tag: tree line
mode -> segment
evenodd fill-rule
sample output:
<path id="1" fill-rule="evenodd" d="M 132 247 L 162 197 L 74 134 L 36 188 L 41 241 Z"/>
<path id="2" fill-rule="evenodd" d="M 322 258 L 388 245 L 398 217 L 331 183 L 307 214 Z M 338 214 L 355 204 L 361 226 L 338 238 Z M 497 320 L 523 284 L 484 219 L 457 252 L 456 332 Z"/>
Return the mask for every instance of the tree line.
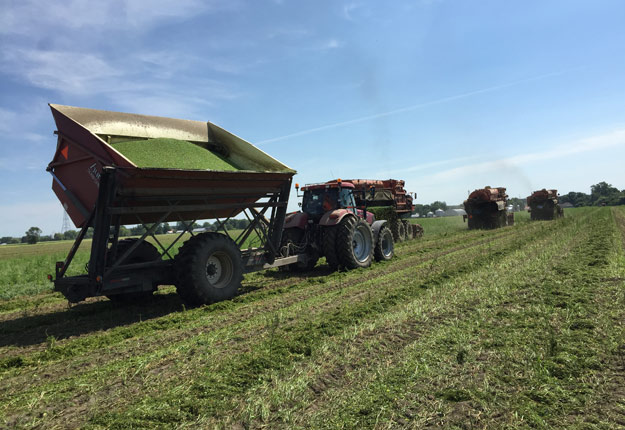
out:
<path id="1" fill-rule="evenodd" d="M 42 231 L 39 227 L 33 226 L 26 231 L 24 236 L 18 237 L 5 236 L 0 238 L 0 243 L 7 244 L 17 244 L 21 243 L 30 244 L 34 244 L 40 242 L 67 240 L 75 240 L 79 233 L 77 230 L 68 230 L 62 233 L 55 233 L 52 235 L 43 235 Z M 157 224 L 154 234 L 164 234 L 191 229 L 202 229 L 205 231 L 217 231 L 221 229 L 220 223 L 216 221 L 211 223 L 207 221 L 201 224 L 194 222 L 191 226 L 182 222 L 172 225 L 168 223 Z M 140 236 L 146 232 L 146 228 L 142 225 L 128 227 L 126 226 L 120 226 L 119 237 Z M 247 227 L 250 222 L 246 219 L 230 219 L 225 222 L 225 226 L 228 230 L 243 229 Z M 89 239 L 93 237 L 93 229 L 89 228 L 84 237 Z M 147 225 L 147 229 L 152 228 L 153 225 Z"/>

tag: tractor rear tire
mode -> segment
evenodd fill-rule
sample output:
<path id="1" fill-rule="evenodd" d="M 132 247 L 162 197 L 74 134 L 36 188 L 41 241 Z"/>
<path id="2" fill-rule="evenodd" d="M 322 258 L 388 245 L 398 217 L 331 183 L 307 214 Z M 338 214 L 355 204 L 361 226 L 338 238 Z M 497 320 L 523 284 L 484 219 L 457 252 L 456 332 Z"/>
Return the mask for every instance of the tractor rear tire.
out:
<path id="1" fill-rule="evenodd" d="M 306 264 L 300 262 L 286 266 L 280 266 L 279 270 L 295 272 L 303 272 L 312 270 L 315 266 L 318 260 L 319 256 L 312 252 L 309 246 L 306 250 L 309 258 Z M 299 228 L 288 228 L 283 231 L 282 238 L 282 244 L 281 249 L 287 247 L 291 244 L 301 246 L 304 239 L 305 231 Z M 289 252 L 287 256 L 296 255 L 293 253 Z"/>
<path id="2" fill-rule="evenodd" d="M 148 242 L 142 241 L 128 257 L 124 260 L 123 264 L 131 264 L 148 262 L 162 259 L 160 254 L 155 246 Z M 154 285 L 152 290 L 146 291 L 126 293 L 106 295 L 108 299 L 116 303 L 135 304 L 145 303 L 152 299 L 153 293 L 157 289 L 157 285 Z M 117 243 L 116 260 L 117 260 L 140 239 L 129 238 L 121 240 Z M 107 262 L 111 267 L 115 262 L 109 262 L 107 257 Z"/>
<path id="3" fill-rule="evenodd" d="M 376 261 L 387 261 L 393 258 L 394 254 L 394 245 L 392 233 L 388 227 L 384 226 L 380 230 L 378 234 L 378 239 L 375 246 L 374 251 L 374 257 Z"/>
<path id="4" fill-rule="evenodd" d="M 241 254 L 239 249 L 233 240 L 223 234 L 208 232 L 193 237 L 184 243 L 179 252 L 175 257 L 174 266 L 176 277 L 175 283 L 178 294 L 185 303 L 192 306 L 197 306 L 234 298 L 241 284 L 243 271 Z"/>
<path id="5" fill-rule="evenodd" d="M 336 241 L 338 229 L 338 226 L 332 226 L 323 228 L 323 239 L 322 243 L 324 256 L 325 254 L 326 261 L 331 270 L 337 270 L 339 263 L 339 261 L 336 249 Z"/>
<path id="6" fill-rule="evenodd" d="M 373 251 L 374 247 L 373 240 L 373 233 L 370 226 L 365 220 L 351 216 L 347 216 L 341 222 L 338 227 L 338 231 L 336 243 L 336 248 L 340 264 L 347 269 L 367 268 L 371 265 L 373 258 Z"/>

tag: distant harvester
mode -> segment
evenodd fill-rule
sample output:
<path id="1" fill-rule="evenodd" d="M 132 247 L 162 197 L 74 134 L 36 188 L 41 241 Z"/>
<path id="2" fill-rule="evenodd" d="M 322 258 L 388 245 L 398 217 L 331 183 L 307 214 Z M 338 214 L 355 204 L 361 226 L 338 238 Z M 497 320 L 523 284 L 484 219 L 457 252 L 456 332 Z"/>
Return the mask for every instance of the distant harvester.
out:
<path id="1" fill-rule="evenodd" d="M 530 208 L 531 220 L 554 220 L 552 219 L 563 217 L 564 213 L 557 200 L 558 194 L 556 189 L 543 189 L 535 191 L 531 195 L 527 197 L 527 204 Z"/>
<path id="2" fill-rule="evenodd" d="M 514 214 L 506 212 L 507 200 L 508 196 L 505 187 L 492 188 L 489 186 L 484 187 L 486 188 L 474 190 L 464 202 L 464 207 L 467 215 L 462 218 L 468 221 L 468 229 L 486 229 L 502 227 L 514 224 Z"/>

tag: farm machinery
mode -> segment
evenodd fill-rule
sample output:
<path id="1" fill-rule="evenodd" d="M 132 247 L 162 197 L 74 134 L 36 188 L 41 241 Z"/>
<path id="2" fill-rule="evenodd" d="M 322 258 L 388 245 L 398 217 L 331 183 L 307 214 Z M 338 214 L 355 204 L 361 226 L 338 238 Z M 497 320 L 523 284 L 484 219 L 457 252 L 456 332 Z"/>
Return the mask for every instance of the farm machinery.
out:
<path id="1" fill-rule="evenodd" d="M 234 297 L 245 273 L 305 261 L 306 255 L 280 256 L 281 239 L 292 178 L 296 172 L 247 142 L 212 123 L 96 110 L 51 104 L 51 109 L 57 128 L 58 141 L 55 154 L 47 169 L 53 178 L 52 187 L 74 224 L 81 229 L 66 259 L 56 263 L 56 274 L 48 276 L 56 288 L 72 303 L 94 296 L 106 296 L 115 302 L 139 302 L 148 299 L 159 285 L 175 285 L 178 293 L 187 304 L 197 305 Z M 141 145 L 150 145 L 152 138 L 181 139 L 195 150 L 208 151 L 213 156 L 236 167 L 229 171 L 141 167 L 116 149 L 118 142 L 136 141 Z M 89 228 L 93 228 L 91 251 L 85 274 L 68 276 L 68 269 Z M 185 226 L 170 244 L 162 244 L 153 232 L 163 222 L 176 222 Z M 209 232 L 198 234 L 192 232 L 193 223 L 199 219 L 215 219 L 223 233 Z M 242 214 L 249 220 L 248 227 L 235 235 L 227 231 L 226 220 Z M 145 232 L 140 238 L 120 239 L 120 225 L 135 224 L 144 226 Z M 173 248 L 187 232 L 193 236 L 183 244 L 174 257 Z M 256 246 L 242 247 L 253 237 Z M 149 154 L 152 148 L 148 146 L 141 149 Z"/>
<path id="2" fill-rule="evenodd" d="M 468 229 L 490 229 L 502 227 L 508 225 L 513 225 L 514 221 L 514 213 L 507 213 L 506 209 L 507 199 L 506 188 L 502 187 L 492 188 L 488 186 L 484 188 L 474 190 L 464 202 L 465 214 L 462 219 L 468 220 Z"/>
<path id="3" fill-rule="evenodd" d="M 73 303 L 95 296 L 105 296 L 115 302 L 140 302 L 148 300 L 159 285 L 175 285 L 178 294 L 188 305 L 200 305 L 235 297 L 244 273 L 287 266 L 311 268 L 322 254 L 333 267 L 357 268 L 369 266 L 372 258 L 389 259 L 394 255 L 392 237 L 384 222 L 375 222 L 355 207 L 352 185 L 338 183 L 321 187 L 309 186 L 305 191 L 306 219 L 286 214 L 292 179 L 296 172 L 249 143 L 212 123 L 98 110 L 50 104 L 58 135 L 56 151 L 46 170 L 53 176 L 52 188 L 76 227 L 81 229 L 65 260 L 56 263 L 54 276 L 48 275 L 55 288 Z M 89 229 L 94 232 L 85 274 L 68 275 L 68 270 Z M 159 225 L 166 222 L 176 222 L 184 227 L 165 243 L 154 234 Z M 215 219 L 219 232 L 193 233 L 193 227 L 196 220 Z M 120 239 L 120 226 L 130 224 L 142 225 L 145 231 L 140 237 Z M 228 232 L 227 221 L 236 216 L 245 217 L 249 223 L 242 231 Z M 322 214 L 315 212 L 318 198 L 334 197 L 332 210 Z M 175 246 L 186 234 L 191 234 L 175 254 Z M 194 167 L 199 158 L 206 166 Z"/>
<path id="4" fill-rule="evenodd" d="M 527 197 L 527 204 L 530 209 L 531 220 L 552 220 L 556 218 L 563 217 L 563 209 L 558 204 L 557 196 L 558 197 L 557 190 L 553 189 L 549 190 L 545 189 L 534 191 L 531 195 Z"/>
<path id="5" fill-rule="evenodd" d="M 295 271 L 312 269 L 320 257 L 324 256 L 329 266 L 334 269 L 340 266 L 349 269 L 369 266 L 373 259 L 380 261 L 392 259 L 394 252 L 394 246 L 392 234 L 387 225 L 387 220 L 375 220 L 374 215 L 366 210 L 366 206 L 358 207 L 354 184 L 339 179 L 322 183 L 307 185 L 301 188 L 303 192 L 301 210 L 287 215 L 282 238 L 283 257 L 305 254 L 309 259 L 284 268 Z M 297 183 L 296 188 L 299 194 L 299 187 Z"/>
<path id="6" fill-rule="evenodd" d="M 407 218 L 409 218 L 413 210 L 413 196 L 404 190 L 405 182 L 401 180 L 390 179 L 386 180 L 357 179 L 349 179 L 345 181 L 352 183 L 359 192 L 355 193 L 357 205 L 366 205 L 375 215 L 376 219 L 383 219 L 387 220 L 395 241 L 397 242 L 424 236 L 424 231 L 422 225 L 410 223 Z"/>

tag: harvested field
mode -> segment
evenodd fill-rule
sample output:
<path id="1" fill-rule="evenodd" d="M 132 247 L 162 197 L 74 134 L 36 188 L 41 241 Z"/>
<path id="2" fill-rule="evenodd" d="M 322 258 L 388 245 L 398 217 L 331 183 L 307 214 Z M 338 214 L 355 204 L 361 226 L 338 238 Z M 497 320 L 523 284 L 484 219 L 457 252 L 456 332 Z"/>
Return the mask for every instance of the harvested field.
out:
<path id="1" fill-rule="evenodd" d="M 168 138 L 154 138 L 156 139 L 136 140 L 113 144 L 114 149 L 121 153 L 140 168 L 162 168 L 192 170 L 235 171 L 239 170 L 235 165 L 220 155 L 190 142 Z"/>
<path id="2" fill-rule="evenodd" d="M 564 219 L 530 223 L 527 216 L 517 216 L 516 226 L 487 231 L 469 230 L 456 217 L 424 220 L 426 235 L 420 240 L 396 244 L 396 258 L 363 270 L 331 273 L 322 260 L 312 272 L 297 275 L 274 270 L 246 276 L 241 294 L 234 300 L 186 310 L 171 287 L 162 287 L 152 304 L 121 307 L 105 299 L 92 299 L 69 308 L 61 296 L 42 287 L 32 294 L 13 294 L 0 302 L 0 425 L 9 428 L 423 428 L 619 428 L 625 423 L 625 207 L 568 209 Z M 1 291 L 25 287 L 30 281 L 3 280 Z M 32 252 L 12 264 L 31 264 L 46 253 Z"/>

